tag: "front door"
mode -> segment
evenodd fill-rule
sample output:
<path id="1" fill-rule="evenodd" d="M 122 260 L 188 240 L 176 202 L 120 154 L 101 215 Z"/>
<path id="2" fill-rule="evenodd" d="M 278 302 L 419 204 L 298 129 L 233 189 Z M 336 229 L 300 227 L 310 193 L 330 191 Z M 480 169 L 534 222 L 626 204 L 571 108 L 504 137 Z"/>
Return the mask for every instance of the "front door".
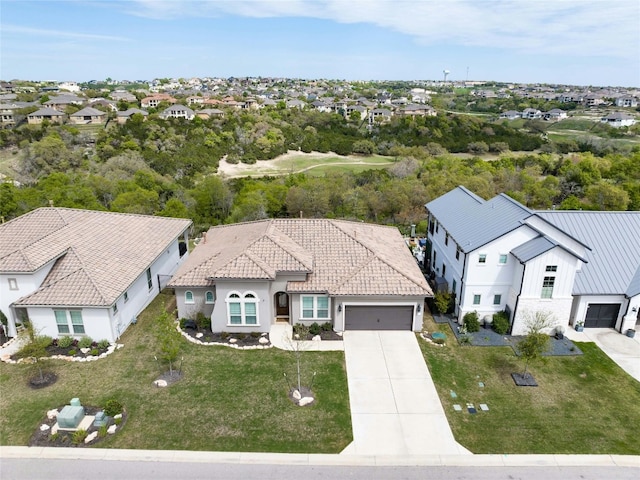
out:
<path id="1" fill-rule="evenodd" d="M 276 317 L 289 317 L 289 295 L 285 292 L 276 292 L 274 302 L 276 306 Z"/>

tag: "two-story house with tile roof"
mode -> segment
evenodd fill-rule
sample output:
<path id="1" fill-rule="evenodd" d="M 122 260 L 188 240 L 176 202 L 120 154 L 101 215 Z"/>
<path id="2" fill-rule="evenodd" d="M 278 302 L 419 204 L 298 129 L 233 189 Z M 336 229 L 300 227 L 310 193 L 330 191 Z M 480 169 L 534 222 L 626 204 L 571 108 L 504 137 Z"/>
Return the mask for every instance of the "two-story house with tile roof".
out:
<path id="1" fill-rule="evenodd" d="M 0 225 L 0 309 L 8 319 L 8 336 L 16 336 L 16 325 L 29 320 L 40 334 L 55 337 L 70 335 L 76 337 L 88 336 L 95 340 L 116 340 L 156 296 L 171 276 L 187 257 L 188 231 L 192 224 L 190 220 L 63 208 L 40 208 Z"/>
<path id="2" fill-rule="evenodd" d="M 330 322 L 336 331 L 355 329 L 386 329 L 419 331 L 422 327 L 423 305 L 426 298 L 432 296 L 432 292 L 397 228 L 348 221 L 321 219 L 274 219 L 269 220 L 211 227 L 168 285 L 175 289 L 179 317 L 192 319 L 199 311 L 211 318 L 212 331 L 247 332 L 267 332 L 276 320 L 305 324 Z"/>
<path id="3" fill-rule="evenodd" d="M 639 321 L 640 299 L 640 212 L 532 211 L 504 194 L 486 201 L 463 187 L 459 187 L 425 205 L 429 216 L 428 237 L 428 267 L 439 284 L 455 295 L 455 314 L 460 320 L 466 312 L 477 311 L 481 319 L 503 310 L 509 314 L 512 334 L 525 334 L 527 314 L 537 311 L 550 311 L 561 326 L 583 321 L 586 327 L 610 327 L 624 333 Z"/>

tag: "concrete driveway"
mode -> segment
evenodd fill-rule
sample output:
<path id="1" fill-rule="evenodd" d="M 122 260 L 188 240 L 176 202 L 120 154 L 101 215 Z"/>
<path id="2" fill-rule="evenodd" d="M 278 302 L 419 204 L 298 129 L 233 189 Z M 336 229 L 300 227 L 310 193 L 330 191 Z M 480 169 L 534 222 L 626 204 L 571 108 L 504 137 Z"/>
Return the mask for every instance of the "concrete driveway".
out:
<path id="1" fill-rule="evenodd" d="M 455 441 L 414 333 L 409 331 L 348 331 L 343 334 L 354 441 L 344 450 L 342 454 L 374 455 L 471 454 Z"/>

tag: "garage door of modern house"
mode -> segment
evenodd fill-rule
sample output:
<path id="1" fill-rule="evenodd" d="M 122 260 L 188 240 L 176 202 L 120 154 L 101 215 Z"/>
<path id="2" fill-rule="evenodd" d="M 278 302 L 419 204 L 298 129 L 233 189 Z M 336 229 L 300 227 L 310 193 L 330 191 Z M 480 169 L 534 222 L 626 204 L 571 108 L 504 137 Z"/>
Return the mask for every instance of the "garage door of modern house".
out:
<path id="1" fill-rule="evenodd" d="M 345 330 L 411 330 L 413 322 L 413 306 L 347 306 L 345 308 Z"/>
<path id="2" fill-rule="evenodd" d="M 589 304 L 586 314 L 584 328 L 615 328 L 616 322 L 621 304 Z"/>

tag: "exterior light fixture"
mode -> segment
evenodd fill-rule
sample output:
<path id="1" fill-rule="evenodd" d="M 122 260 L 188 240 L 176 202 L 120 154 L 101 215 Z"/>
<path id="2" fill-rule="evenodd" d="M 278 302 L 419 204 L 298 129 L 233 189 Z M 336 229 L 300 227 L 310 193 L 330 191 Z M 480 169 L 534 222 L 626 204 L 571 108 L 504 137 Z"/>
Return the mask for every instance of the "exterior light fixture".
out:
<path id="1" fill-rule="evenodd" d="M 338 307 L 338 312 L 342 312 L 342 304 L 339 304 Z"/>
<path id="2" fill-rule="evenodd" d="M 422 309 L 421 305 L 419 304 L 418 303 L 417 309 L 417 313 L 420 314 Z"/>

